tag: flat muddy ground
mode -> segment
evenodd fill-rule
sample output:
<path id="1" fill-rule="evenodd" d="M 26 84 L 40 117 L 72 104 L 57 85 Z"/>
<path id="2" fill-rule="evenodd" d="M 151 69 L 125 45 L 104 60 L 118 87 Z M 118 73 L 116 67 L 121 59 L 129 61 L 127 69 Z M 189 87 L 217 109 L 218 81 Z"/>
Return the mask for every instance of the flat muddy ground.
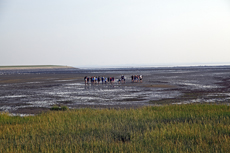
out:
<path id="1" fill-rule="evenodd" d="M 219 67 L 185 67 L 163 68 L 134 68 L 112 69 L 74 69 L 70 68 L 66 69 L 53 69 L 7 70 L 0 70 L 0 111 L 6 111 L 15 114 L 36 114 L 43 111 L 47 111 L 54 105 L 65 105 L 71 108 L 83 108 L 87 107 L 94 108 L 135 108 L 150 105 L 194 103 L 211 103 L 230 104 L 230 66 L 221 66 Z M 92 84 L 90 83 L 85 85 L 84 80 L 84 76 L 115 77 L 115 82 L 112 84 L 109 83 L 105 84 L 100 83 Z M 131 75 L 139 75 L 143 75 L 143 82 L 133 83 L 131 81 Z M 125 75 L 126 79 L 126 83 L 117 83 L 121 75 Z"/>

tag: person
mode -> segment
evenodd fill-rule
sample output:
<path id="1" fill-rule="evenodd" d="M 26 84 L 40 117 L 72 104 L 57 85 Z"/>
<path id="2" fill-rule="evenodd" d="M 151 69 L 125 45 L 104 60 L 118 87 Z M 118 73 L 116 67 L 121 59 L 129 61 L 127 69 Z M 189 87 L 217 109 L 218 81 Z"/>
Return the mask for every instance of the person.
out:
<path id="1" fill-rule="evenodd" d="M 92 81 L 94 84 L 95 78 L 95 77 L 92 77 Z"/>
<path id="2" fill-rule="evenodd" d="M 124 75 L 121 75 L 121 80 L 124 84 L 125 83 L 125 79 Z"/>
<path id="3" fill-rule="evenodd" d="M 87 82 L 87 76 L 84 77 L 85 85 Z"/>
<path id="4" fill-rule="evenodd" d="M 105 85 L 107 82 L 107 77 L 105 77 Z"/>
<path id="5" fill-rule="evenodd" d="M 121 80 L 122 79 L 118 79 L 118 83 L 120 84 Z"/>
<path id="6" fill-rule="evenodd" d="M 133 82 L 134 76 L 132 74 L 131 78 L 131 82 Z"/>
<path id="7" fill-rule="evenodd" d="M 87 77 L 87 84 L 89 84 L 89 77 Z"/>
<path id="8" fill-rule="evenodd" d="M 105 76 L 101 77 L 102 83 L 103 85 L 104 77 Z"/>
<path id="9" fill-rule="evenodd" d="M 109 80 L 110 83 L 112 83 L 112 77 L 110 77 Z"/>
<path id="10" fill-rule="evenodd" d="M 98 76 L 97 80 L 98 78 L 98 85 L 100 82 L 100 76 Z"/>
<path id="11" fill-rule="evenodd" d="M 142 82 L 143 78 L 142 74 L 141 76 L 140 74 L 140 82 Z"/>
<path id="12" fill-rule="evenodd" d="M 136 74 L 135 77 L 135 82 L 137 82 L 138 78 Z"/>

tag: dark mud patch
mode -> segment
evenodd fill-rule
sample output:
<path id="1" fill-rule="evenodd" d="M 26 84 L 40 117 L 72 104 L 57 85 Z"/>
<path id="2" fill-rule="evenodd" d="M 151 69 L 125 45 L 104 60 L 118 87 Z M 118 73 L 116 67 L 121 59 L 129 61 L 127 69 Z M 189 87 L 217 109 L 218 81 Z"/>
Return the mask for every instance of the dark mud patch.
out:
<path id="1" fill-rule="evenodd" d="M 74 102 L 72 101 L 68 100 L 70 101 L 66 100 L 68 101 L 57 101 L 58 104 L 72 104 Z"/>
<path id="2" fill-rule="evenodd" d="M 168 82 L 162 81 L 149 81 L 149 83 L 158 84 L 168 84 Z"/>
<path id="3" fill-rule="evenodd" d="M 128 101 L 126 102 L 130 101 L 128 102 L 137 101 L 142 101 L 146 99 L 140 98 L 125 98 L 119 101 Z"/>
<path id="4" fill-rule="evenodd" d="M 123 86 L 136 87 L 152 88 L 175 88 L 178 86 L 167 84 L 162 84 L 164 83 L 160 84 L 158 84 L 146 83 L 148 84 L 144 83 L 132 83 L 130 84 L 123 84 Z"/>
<path id="5" fill-rule="evenodd" d="M 176 86 L 165 84 L 153 84 L 151 85 L 144 85 L 141 87 L 155 88 L 176 88 Z"/>

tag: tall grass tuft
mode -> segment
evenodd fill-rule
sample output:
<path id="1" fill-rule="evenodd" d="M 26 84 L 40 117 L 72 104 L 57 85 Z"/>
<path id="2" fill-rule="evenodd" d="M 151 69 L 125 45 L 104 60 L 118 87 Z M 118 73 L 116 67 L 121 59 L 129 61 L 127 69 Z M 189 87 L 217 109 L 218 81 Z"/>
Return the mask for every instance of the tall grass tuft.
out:
<path id="1" fill-rule="evenodd" d="M 52 106 L 50 110 L 55 111 L 65 111 L 69 110 L 68 106 L 60 106 L 54 105 L 56 106 Z"/>
<path id="2" fill-rule="evenodd" d="M 83 109 L 64 111 L 53 111 L 35 116 L 20 117 L 14 116 L 10 116 L 4 113 L 0 115 L 0 152 L 176 152 L 229 152 L 230 148 L 230 107 L 225 105 L 200 105 L 174 105 L 155 107 L 145 107 L 138 109 L 117 110 L 113 109 Z"/>

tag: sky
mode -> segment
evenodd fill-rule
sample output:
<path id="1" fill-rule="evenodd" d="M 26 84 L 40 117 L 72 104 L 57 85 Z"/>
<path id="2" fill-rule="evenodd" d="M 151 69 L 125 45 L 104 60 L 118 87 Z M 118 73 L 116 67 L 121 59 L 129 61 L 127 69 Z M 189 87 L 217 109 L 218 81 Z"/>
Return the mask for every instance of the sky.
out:
<path id="1" fill-rule="evenodd" d="M 174 65 L 204 64 L 230 64 L 230 0 L 194 0 L 190 1 L 180 0 L 100 0 L 40 0 L 36 1 L 28 0 L 0 0 L 0 66 L 11 65 L 65 65 L 79 67 L 141 66 Z"/>

